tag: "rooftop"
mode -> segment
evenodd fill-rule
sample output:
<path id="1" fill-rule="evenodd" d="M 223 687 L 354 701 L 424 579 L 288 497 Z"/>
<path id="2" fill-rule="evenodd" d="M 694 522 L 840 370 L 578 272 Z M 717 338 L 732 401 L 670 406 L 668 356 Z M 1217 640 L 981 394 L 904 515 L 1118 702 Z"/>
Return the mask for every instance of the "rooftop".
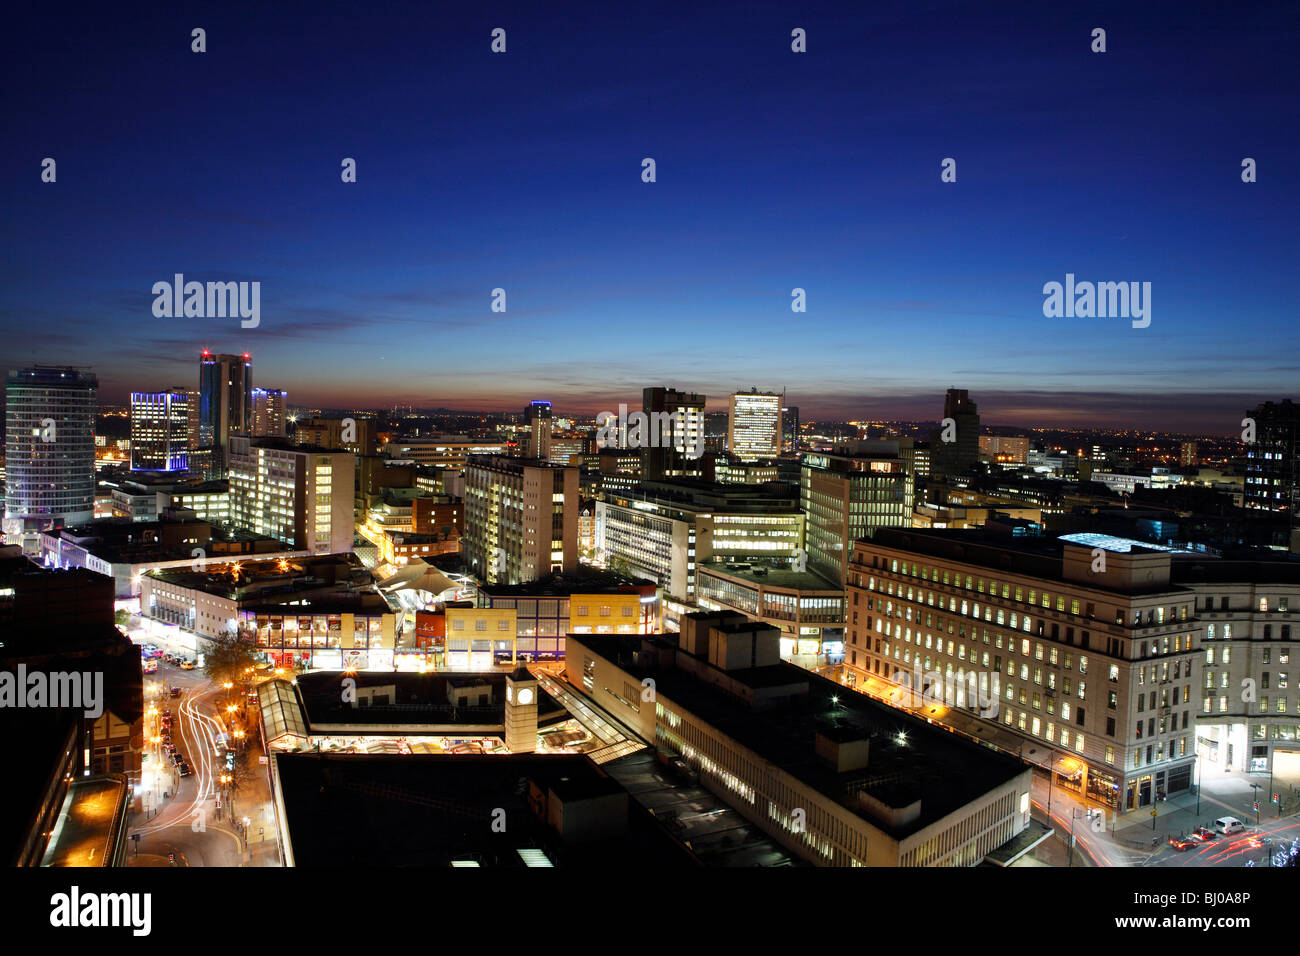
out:
<path id="1" fill-rule="evenodd" d="M 1095 590 L 1130 596 L 1145 593 L 1165 593 L 1179 589 L 1177 584 L 1135 581 L 1121 587 L 1100 577 L 1085 582 L 1066 576 L 1064 554 L 1067 542 L 1083 549 L 1089 546 L 1056 538 L 1032 536 L 1017 537 L 982 529 L 879 529 L 868 543 L 948 561 L 954 561 L 1009 575 L 1021 575 L 1045 580 L 1065 582 Z M 1123 554 L 1165 554 L 1169 549 L 1151 547 L 1137 541 Z M 1188 555 L 1204 560 L 1213 560 L 1208 556 L 1193 552 Z M 1176 565 L 1183 555 L 1172 556 Z"/>
<path id="2" fill-rule="evenodd" d="M 313 671 L 296 677 L 296 692 L 307 727 L 343 724 L 361 725 L 428 724 L 430 734 L 439 732 L 436 728 L 459 724 L 474 725 L 504 725 L 506 674 L 499 672 L 359 672 Z M 537 697 L 539 724 L 546 725 L 569 715 L 542 687 Z M 355 682 L 359 705 L 344 704 L 340 690 L 343 676 L 351 677 Z M 379 688 L 391 688 L 390 694 L 382 695 L 385 702 L 360 705 L 360 700 Z M 454 693 L 458 689 L 468 692 L 472 705 L 460 706 L 453 705 Z M 484 706 L 478 706 L 479 687 L 485 687 L 490 701 Z"/>
<path id="3" fill-rule="evenodd" d="M 801 571 L 786 567 L 770 567 L 745 563 L 711 560 L 697 564 L 697 570 L 726 576 L 764 587 L 806 591 L 822 591 L 843 594 L 843 588 L 823 576 L 808 570 Z"/>
<path id="4" fill-rule="evenodd" d="M 816 790 L 840 802 L 898 840 L 910 835 L 1025 772 L 1018 759 L 1002 755 L 789 663 L 726 672 L 727 676 L 751 687 L 807 685 L 809 693 L 789 698 L 773 709 L 754 710 L 734 696 L 682 670 L 635 663 L 634 653 L 646 642 L 661 647 L 673 646 L 668 639 L 613 635 L 569 635 L 570 646 L 577 643 L 606 658 L 637 679 L 653 678 L 662 701 L 681 707 Z M 817 755 L 815 739 L 818 732 L 828 732 L 841 740 L 870 740 L 870 757 L 865 769 L 839 772 Z M 854 794 L 862 790 L 889 804 L 920 799 L 920 816 L 893 828 L 860 810 Z"/>
<path id="5" fill-rule="evenodd" d="M 578 755 L 349 755 L 277 754 L 276 761 L 294 862 L 300 866 L 399 866 L 444 867 L 454 865 L 515 868 L 540 864 L 608 872 L 697 865 L 694 857 L 634 801 L 628 801 L 625 809 L 617 807 L 617 797 L 627 792 L 586 757 Z M 614 796 L 614 807 L 601 815 L 599 823 L 613 822 L 615 831 L 595 839 L 561 835 L 543 816 L 548 791 L 568 801 L 575 797 Z M 503 814 L 504 828 L 490 826 L 495 814 Z M 346 820 L 348 838 L 340 841 L 339 822 Z"/>
<path id="6" fill-rule="evenodd" d="M 614 593 L 627 590 L 655 586 L 654 582 L 641 578 L 635 578 L 581 564 L 578 570 L 549 575 L 535 581 L 512 585 L 504 584 L 482 584 L 478 589 L 482 594 L 496 598 L 546 596 L 567 597 L 575 594 L 598 593 Z"/>
<path id="7" fill-rule="evenodd" d="M 264 560 L 252 555 L 213 556 L 201 570 L 184 567 L 151 570 L 147 573 L 151 579 L 183 588 L 199 590 L 237 600 L 274 593 L 342 586 L 354 579 L 368 583 L 369 577 L 359 559 L 350 554 L 339 554 Z"/>

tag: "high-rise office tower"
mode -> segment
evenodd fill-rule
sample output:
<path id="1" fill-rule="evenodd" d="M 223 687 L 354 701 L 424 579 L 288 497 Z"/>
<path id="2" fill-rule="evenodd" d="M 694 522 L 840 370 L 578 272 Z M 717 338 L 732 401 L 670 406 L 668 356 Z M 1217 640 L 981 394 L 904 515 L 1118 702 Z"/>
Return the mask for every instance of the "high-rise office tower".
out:
<path id="1" fill-rule="evenodd" d="M 687 393 L 663 387 L 652 387 L 643 389 L 643 410 L 646 420 L 638 443 L 642 451 L 643 477 L 648 480 L 678 477 L 699 478 L 704 475 L 703 453 L 705 440 L 705 395 L 697 393 Z M 637 438 L 635 430 L 631 427 L 624 447 L 630 447 Z"/>
<path id="2" fill-rule="evenodd" d="M 183 390 L 167 390 L 155 392 L 131 392 L 130 413 L 131 471 L 186 471 L 189 466 L 190 437 L 189 430 L 191 416 L 189 395 Z"/>
<path id="3" fill-rule="evenodd" d="M 1199 466 L 1200 462 L 1198 451 L 1198 443 L 1194 441 L 1189 442 L 1182 442 L 1180 445 L 1180 466 L 1186 468 L 1195 467 Z"/>
<path id="4" fill-rule="evenodd" d="M 460 543 L 461 554 L 471 571 L 485 582 L 515 584 L 529 582 L 553 573 L 578 569 L 578 523 L 581 500 L 578 468 L 540 463 L 529 459 L 471 455 L 465 466 L 464 534 Z"/>
<path id="5" fill-rule="evenodd" d="M 948 389 L 945 397 L 944 418 L 937 433 L 932 438 L 931 470 L 933 474 L 952 475 L 960 474 L 979 462 L 979 419 L 976 403 L 971 400 L 966 389 Z"/>
<path id="6" fill-rule="evenodd" d="M 292 445 L 284 439 L 233 436 L 228 446 L 230 523 L 238 529 L 274 537 L 297 549 L 315 554 L 351 552 L 354 538 L 354 493 L 356 461 L 352 453 Z"/>
<path id="7" fill-rule="evenodd" d="M 6 381 L 6 464 L 4 529 L 12 544 L 24 533 L 89 523 L 94 517 L 94 425 L 98 382 L 96 376 L 80 368 L 38 366 L 11 372 Z"/>
<path id="8" fill-rule="evenodd" d="M 795 406 L 783 406 L 782 411 L 782 438 L 783 450 L 787 452 L 798 452 L 800 440 L 799 425 L 799 408 Z"/>
<path id="9" fill-rule="evenodd" d="M 806 516 L 807 567 L 842 587 L 845 583 L 848 564 L 855 541 L 872 536 L 877 529 L 911 527 L 914 499 L 914 478 L 907 470 L 907 450 L 897 441 L 860 441 L 851 454 L 808 453 L 803 457 L 801 483 L 801 504 Z"/>
<path id="10" fill-rule="evenodd" d="M 200 446 L 200 393 L 198 389 L 175 386 L 167 390 L 175 394 L 185 394 L 187 401 L 188 416 L 187 429 L 187 447 L 190 452 L 196 451 Z"/>
<path id="11" fill-rule="evenodd" d="M 775 457 L 780 454 L 782 445 L 782 412 L 783 400 L 781 394 L 759 393 L 755 388 L 747 393 L 735 393 L 730 398 L 730 411 L 728 425 L 728 450 L 731 455 L 746 460 Z"/>
<path id="12" fill-rule="evenodd" d="M 1253 420 L 1255 431 L 1254 442 L 1245 442 L 1243 504 L 1246 508 L 1276 512 L 1294 513 L 1297 496 L 1297 482 L 1300 477 L 1300 448 L 1297 444 L 1297 428 L 1300 408 L 1288 399 L 1279 403 L 1267 402 L 1247 412 L 1247 418 Z"/>
<path id="13" fill-rule="evenodd" d="M 525 421 L 528 427 L 525 457 L 536 459 L 549 460 L 551 455 L 552 433 L 552 403 L 541 401 L 533 401 L 524 411 Z"/>
<path id="14" fill-rule="evenodd" d="M 251 392 L 252 406 L 251 434 L 256 437 L 286 437 L 286 414 L 287 392 L 277 389 L 253 388 Z"/>
<path id="15" fill-rule="evenodd" d="M 247 352 L 242 355 L 213 354 L 205 350 L 201 355 L 199 437 L 200 447 L 213 449 L 213 469 L 219 473 L 225 473 L 225 452 L 231 435 L 237 433 L 247 434 L 250 430 L 252 409 L 251 360 Z"/>

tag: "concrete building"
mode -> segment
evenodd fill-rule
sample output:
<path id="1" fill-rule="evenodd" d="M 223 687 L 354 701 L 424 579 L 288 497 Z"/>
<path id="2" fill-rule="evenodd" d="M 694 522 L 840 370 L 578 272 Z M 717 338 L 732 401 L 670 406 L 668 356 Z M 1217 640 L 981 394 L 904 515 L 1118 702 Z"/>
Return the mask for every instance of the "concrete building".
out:
<path id="1" fill-rule="evenodd" d="M 782 470 L 774 459 L 744 461 L 724 455 L 714 460 L 714 477 L 718 483 L 759 485 L 782 480 Z"/>
<path id="2" fill-rule="evenodd" d="M 240 436 L 231 438 L 229 448 L 230 485 L 229 490 L 230 520 L 233 528 L 277 538 L 294 549 L 315 554 L 350 552 L 354 537 L 354 484 L 355 458 L 350 452 L 298 447 L 280 439 L 256 439 Z"/>
<path id="3" fill-rule="evenodd" d="M 782 406 L 782 449 L 784 453 L 797 454 L 800 450 L 801 441 L 800 434 L 799 408 L 795 406 Z"/>
<path id="4" fill-rule="evenodd" d="M 856 544 L 848 591 L 850 597 L 846 667 L 859 687 L 881 695 L 910 690 L 951 710 L 944 722 L 1011 750 L 1055 773 L 1057 783 L 1124 811 L 1147 807 L 1162 794 L 1183 792 L 1193 784 L 1197 712 L 1202 708 L 1202 668 L 1207 642 L 1196 590 L 1181 579 L 1211 558 L 1105 535 L 1081 533 L 1054 540 L 1023 539 L 972 531 L 884 531 Z"/>
<path id="5" fill-rule="evenodd" d="M 235 561 L 252 558 L 263 560 L 301 557 L 302 552 L 288 551 L 276 539 L 213 531 L 209 522 L 194 516 L 193 512 L 165 512 L 158 520 L 141 522 L 119 519 L 100 519 L 85 527 L 42 532 L 40 542 L 42 564 L 52 568 L 83 568 L 115 579 L 115 597 L 120 601 L 138 597 L 142 588 L 142 576 L 150 570 L 194 567 L 198 557 Z"/>
<path id="6" fill-rule="evenodd" d="M 844 585 L 854 540 L 871 536 L 879 528 L 911 526 L 915 486 L 898 441 L 857 442 L 852 448 L 841 454 L 808 453 L 803 458 L 801 504 L 806 516 L 807 567 L 840 588 Z"/>
<path id="7" fill-rule="evenodd" d="M 1279 403 L 1267 402 L 1247 412 L 1247 418 L 1253 422 L 1255 430 L 1254 441 L 1245 443 L 1244 462 L 1244 507 L 1295 516 L 1297 484 L 1300 480 L 1300 447 L 1297 443 L 1297 425 L 1300 421 L 1300 409 L 1289 399 Z"/>
<path id="8" fill-rule="evenodd" d="M 375 456 L 378 446 L 378 438 L 375 420 L 362 417 L 327 418 L 323 417 L 313 417 L 296 423 L 294 437 L 296 444 L 336 450 L 346 450 L 361 456 Z"/>
<path id="9" fill-rule="evenodd" d="M 553 464 L 566 465 L 576 465 L 581 457 L 593 452 L 594 446 L 594 439 L 591 434 L 573 431 L 559 432 L 552 431 L 551 450 L 548 460 Z"/>
<path id="10" fill-rule="evenodd" d="M 809 667 L 838 662 L 843 653 L 845 596 L 843 588 L 814 572 L 799 568 L 773 568 L 741 562 L 728 562 L 716 559 L 700 562 L 697 568 L 697 598 L 699 607 L 706 610 L 724 610 L 742 613 L 780 631 L 780 654 L 783 659 Z"/>
<path id="11" fill-rule="evenodd" d="M 696 393 L 687 393 L 663 387 L 650 387 L 643 390 L 643 412 L 649 433 L 637 441 L 642 453 L 642 473 L 646 481 L 680 477 L 697 478 L 704 475 L 705 395 Z M 621 443 L 624 448 L 633 447 L 631 435 Z"/>
<path id="12" fill-rule="evenodd" d="M 388 648 L 387 662 L 391 667 L 397 624 L 396 612 L 374 588 L 371 577 L 353 555 L 332 555 L 211 560 L 199 565 L 159 568 L 141 576 L 141 614 L 157 625 L 178 627 L 202 640 L 242 633 L 255 638 L 260 649 L 274 658 L 289 654 L 295 663 L 311 659 L 311 650 L 368 649 L 371 635 L 376 638 L 375 648 Z M 344 666 L 336 655 L 325 655 L 315 666 Z"/>
<path id="13" fill-rule="evenodd" d="M 527 429 L 525 457 L 550 461 L 552 445 L 552 411 L 551 402 L 535 401 L 524 409 L 525 424 Z"/>
<path id="14" fill-rule="evenodd" d="M 783 396 L 772 393 L 760 393 L 754 389 L 747 393 L 737 393 L 730 396 L 727 449 L 730 454 L 742 460 L 773 458 L 781 454 L 783 434 L 782 422 Z"/>
<path id="15" fill-rule="evenodd" d="M 712 559 L 731 562 L 760 562 L 774 568 L 793 566 L 800 556 L 804 535 L 804 519 L 794 488 L 783 484 L 743 485 L 674 481 L 647 482 L 627 492 L 612 492 L 596 503 L 597 550 L 605 564 L 656 581 L 667 595 L 693 603 L 696 597 L 696 566 Z"/>
<path id="16" fill-rule="evenodd" d="M 818 866 L 974 866 L 1029 828 L 1030 770 L 1016 761 L 910 717 L 778 658 L 778 631 L 739 616 L 698 614 L 685 617 L 681 634 L 660 639 L 571 634 L 565 666 L 567 681 L 586 690 L 600 707 L 669 754 L 679 754 L 698 773 L 701 784 L 799 858 Z M 647 685 L 655 688 L 652 700 L 642 693 Z"/>
<path id="17" fill-rule="evenodd" d="M 464 469 L 469 455 L 507 455 L 511 446 L 507 442 L 487 439 L 471 439 L 465 436 L 435 436 L 426 438 L 412 438 L 394 439 L 385 446 L 387 454 L 394 459 L 445 468 Z"/>
<path id="18" fill-rule="evenodd" d="M 987 457 L 997 464 L 1003 465 L 1026 464 L 1031 440 L 1026 437 L 1016 437 L 989 435 L 978 435 L 979 455 Z"/>
<path id="19" fill-rule="evenodd" d="M 578 468 L 556 466 L 540 460 L 494 456 L 470 456 L 465 467 L 465 530 L 460 547 L 471 573 L 489 583 L 520 583 L 537 579 L 555 572 L 578 569 L 578 515 L 581 503 Z"/>
<path id="20" fill-rule="evenodd" d="M 1203 652 L 1199 679 L 1191 695 L 1200 708 L 1193 718 L 1201 773 L 1270 773 L 1279 786 L 1300 786 L 1300 686 L 1296 683 L 1300 664 L 1300 563 L 1273 552 L 1256 552 L 1253 557 L 1211 559 L 1175 558 L 1172 562 L 1172 582 L 1194 591 Z"/>
<path id="21" fill-rule="evenodd" d="M 944 407 L 944 419 L 938 431 L 931 439 L 931 472 L 937 475 L 959 475 L 979 462 L 979 419 L 976 403 L 971 400 L 966 389 L 947 389 Z"/>
<path id="22" fill-rule="evenodd" d="M 81 368 L 37 366 L 11 372 L 6 379 L 5 510 L 3 526 L 7 542 L 22 544 L 29 551 L 35 551 L 37 531 L 88 523 L 94 517 L 94 427 L 98 378 Z"/>

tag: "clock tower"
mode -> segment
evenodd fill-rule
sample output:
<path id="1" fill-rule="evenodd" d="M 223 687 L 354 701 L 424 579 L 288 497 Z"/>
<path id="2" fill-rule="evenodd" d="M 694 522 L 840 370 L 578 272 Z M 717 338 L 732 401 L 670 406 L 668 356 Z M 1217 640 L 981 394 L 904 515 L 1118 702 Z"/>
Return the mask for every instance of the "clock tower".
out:
<path id="1" fill-rule="evenodd" d="M 506 676 L 505 729 L 505 746 L 510 753 L 530 753 L 535 751 L 538 725 L 538 683 L 523 666 Z"/>

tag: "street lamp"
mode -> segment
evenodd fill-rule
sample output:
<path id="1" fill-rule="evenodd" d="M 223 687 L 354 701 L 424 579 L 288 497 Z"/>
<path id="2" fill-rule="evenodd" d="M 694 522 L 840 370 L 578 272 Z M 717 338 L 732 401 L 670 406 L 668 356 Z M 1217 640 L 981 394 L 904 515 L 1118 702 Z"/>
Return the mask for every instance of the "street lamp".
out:
<path id="1" fill-rule="evenodd" d="M 1073 830 L 1074 826 L 1074 821 L 1079 814 L 1087 811 L 1080 808 L 1071 808 L 1071 817 L 1069 835 L 1069 853 L 1067 861 L 1067 868 L 1072 866 L 1072 862 L 1073 852 L 1076 840 Z"/>
<path id="2" fill-rule="evenodd" d="M 1199 768 L 1200 757 L 1199 750 L 1196 755 L 1196 762 L 1195 760 L 1197 784 L 1196 788 L 1197 794 L 1197 806 L 1196 815 L 1199 820 L 1201 793 L 1201 776 Z"/>

